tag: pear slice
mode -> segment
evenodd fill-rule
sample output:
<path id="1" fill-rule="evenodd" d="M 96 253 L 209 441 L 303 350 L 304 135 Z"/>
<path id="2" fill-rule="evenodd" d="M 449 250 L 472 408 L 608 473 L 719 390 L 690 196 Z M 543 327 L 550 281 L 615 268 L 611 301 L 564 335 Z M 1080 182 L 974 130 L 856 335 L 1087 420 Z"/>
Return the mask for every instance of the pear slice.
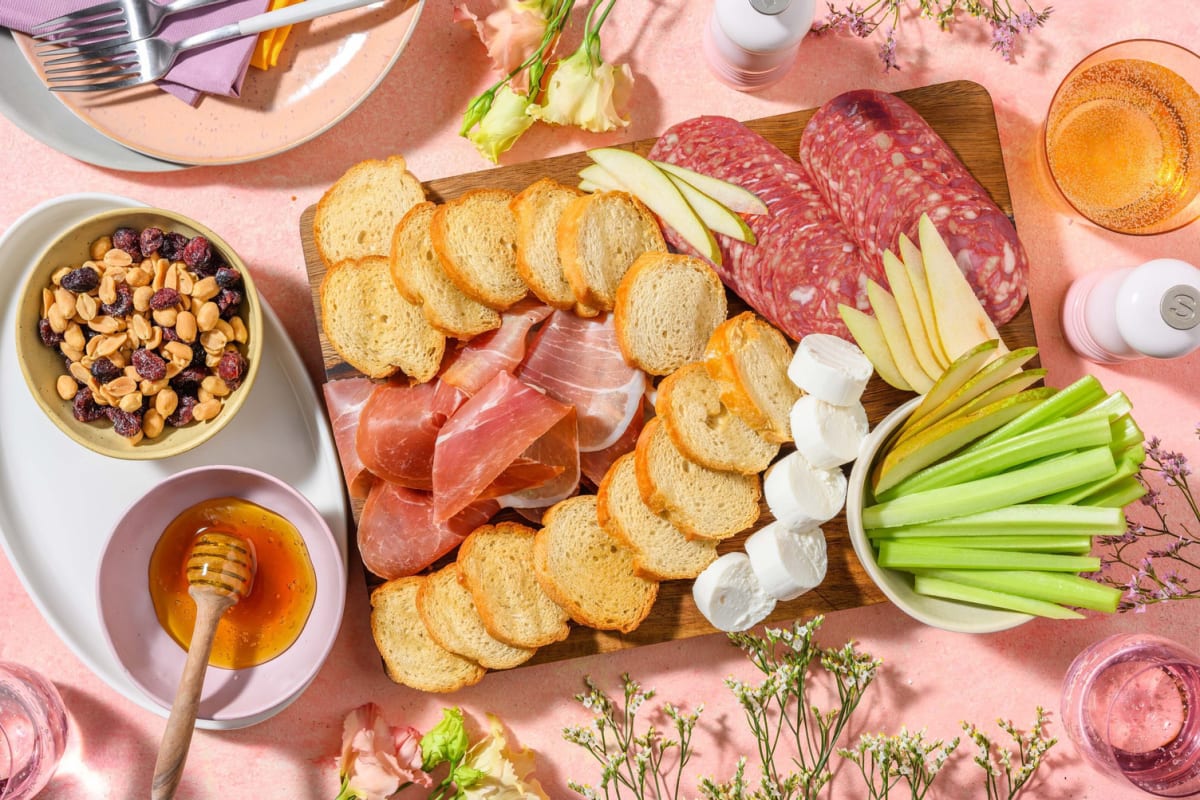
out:
<path id="1" fill-rule="evenodd" d="M 895 300 L 892 295 L 872 280 L 867 280 L 867 295 L 872 308 L 879 323 L 886 343 L 898 370 L 908 384 L 917 392 L 923 394 L 929 391 L 934 384 L 934 378 L 925 373 L 916 359 L 911 343 L 907 335 Z"/>
<path id="2" fill-rule="evenodd" d="M 839 313 L 858 346 L 868 358 L 881 378 L 890 385 L 902 391 L 912 391 L 912 387 L 906 382 L 898 370 L 889 350 L 878 320 L 849 305 L 838 304 Z"/>
<path id="3" fill-rule="evenodd" d="M 978 300 L 950 251 L 927 215 L 922 213 L 919 223 L 919 238 L 926 279 L 930 291 L 936 326 L 947 357 L 956 358 L 981 342 L 1000 338 L 996 328 Z"/>
<path id="4" fill-rule="evenodd" d="M 952 361 L 946 354 L 936 327 L 929 286 L 926 280 L 923 261 L 920 250 L 904 233 L 899 236 L 900 256 L 907 272 L 920 315 L 935 358 L 943 369 L 949 366 Z"/>
<path id="5" fill-rule="evenodd" d="M 952 396 L 979 371 L 981 367 L 991 359 L 1000 346 L 999 339 L 994 339 L 983 343 L 962 355 L 945 370 L 911 415 L 905 426 L 914 425 Z"/>
<path id="6" fill-rule="evenodd" d="M 1055 390 L 1049 387 L 1038 387 L 1003 399 L 982 408 L 971 414 L 955 416 L 941 421 L 890 449 L 879 464 L 873 488 L 876 494 L 884 492 L 916 472 L 936 462 L 1005 424 L 1054 394 Z"/>
<path id="7" fill-rule="evenodd" d="M 985 406 L 997 401 L 1007 396 L 1013 395 L 1027 388 L 1045 377 L 1047 370 L 1042 368 L 1021 371 L 1005 379 L 948 416 L 947 418 L 960 415 L 970 414 Z"/>
<path id="8" fill-rule="evenodd" d="M 755 235 L 745 220 L 722 203 L 673 174 L 665 173 L 703 222 L 713 231 L 751 245 L 757 244 Z"/>
<path id="9" fill-rule="evenodd" d="M 769 213 L 766 204 L 755 194 L 738 185 L 670 163 L 661 161 L 653 161 L 654 164 L 667 173 L 686 182 L 736 213 L 756 215 Z"/>
<path id="10" fill-rule="evenodd" d="M 631 151 L 614 148 L 596 148 L 586 152 L 611 175 L 620 176 L 620 182 L 666 224 L 670 226 L 701 255 L 717 265 L 722 264 L 722 256 L 712 233 L 668 176 L 651 161 Z"/>
<path id="11" fill-rule="evenodd" d="M 945 365 L 939 364 L 933 352 L 907 271 L 904 265 L 891 250 L 886 250 L 882 256 L 882 263 L 911 348 L 920 367 L 929 376 L 935 380 L 943 373 Z"/>
<path id="12" fill-rule="evenodd" d="M 578 174 L 581 180 L 580 187 L 583 188 L 584 184 L 590 185 L 591 189 L 584 189 L 588 191 L 600 190 L 607 191 L 628 191 L 618 179 L 598 163 L 593 163 L 580 170 Z"/>
<path id="13" fill-rule="evenodd" d="M 940 404 L 918 419 L 910 418 L 901 429 L 899 436 L 902 439 L 949 416 L 988 392 L 1011 376 L 1038 353 L 1037 347 L 1026 347 L 1001 355 L 988 362 Z M 1034 377 L 1014 392 L 1027 387 L 1038 379 Z"/>

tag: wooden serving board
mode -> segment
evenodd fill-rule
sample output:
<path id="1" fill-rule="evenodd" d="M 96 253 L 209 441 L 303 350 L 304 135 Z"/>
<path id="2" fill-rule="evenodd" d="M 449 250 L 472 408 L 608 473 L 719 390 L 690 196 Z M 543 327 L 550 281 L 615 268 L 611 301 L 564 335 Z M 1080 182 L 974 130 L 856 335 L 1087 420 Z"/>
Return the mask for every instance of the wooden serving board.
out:
<path id="1" fill-rule="evenodd" d="M 982 86 L 968 81 L 955 81 L 895 93 L 915 108 L 943 137 L 1003 211 L 1012 217 L 1011 200 L 990 96 Z M 529 663 L 546 662 L 712 633 L 713 629 L 696 608 L 691 597 L 691 580 L 664 581 L 651 614 L 632 634 L 622 634 L 575 626 L 565 641 L 541 649 Z M 795 600 L 778 604 L 768 621 L 775 622 L 877 603 L 886 599 L 859 565 L 849 540 L 844 513 L 822 527 L 828 542 L 828 573 L 821 586 Z M 476 188 L 501 188 L 518 191 L 539 178 L 548 177 L 574 185 L 578 171 L 592 161 L 582 152 L 429 181 L 423 184 L 429 200 L 444 202 Z M 816 109 L 807 109 L 750 121 L 746 124 L 789 154 L 797 153 L 802 129 Z M 912 395 L 893 389 L 874 376 L 862 399 L 872 426 Z M 318 289 L 325 270 L 312 239 L 313 206 L 301 215 L 300 230 L 317 320 L 321 314 Z M 1029 303 L 1000 332 L 1010 349 L 1036 344 Z M 327 380 L 356 376 L 358 372 L 340 359 L 323 333 L 319 331 Z M 721 543 L 721 553 L 739 549 L 750 531 Z M 645 155 L 655 140 L 645 139 L 624 146 Z M 730 293 L 730 316 L 747 308 L 744 302 Z M 764 502 L 763 514 L 755 529 L 772 520 Z M 357 522 L 362 502 L 351 504 Z M 369 584 L 380 580 L 368 574 Z"/>

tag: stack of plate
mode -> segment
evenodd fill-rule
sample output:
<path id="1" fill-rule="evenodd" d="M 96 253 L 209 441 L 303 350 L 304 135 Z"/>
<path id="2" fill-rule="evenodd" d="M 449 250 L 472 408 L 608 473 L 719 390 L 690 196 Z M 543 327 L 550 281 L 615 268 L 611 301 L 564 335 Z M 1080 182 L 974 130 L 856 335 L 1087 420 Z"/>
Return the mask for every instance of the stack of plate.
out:
<path id="1" fill-rule="evenodd" d="M 425 0 L 379 4 L 316 19 L 293 32 L 277 66 L 267 71 L 249 69 L 240 98 L 206 96 L 194 109 L 151 85 L 115 92 L 83 93 L 53 93 L 47 90 L 29 37 L 0 29 L 0 74 L 6 75 L 4 92 L 0 94 L 0 112 L 32 136 L 69 156 L 106 168 L 142 172 L 170 171 L 197 165 L 221 165 L 248 162 L 284 152 L 323 133 L 355 109 L 384 78 L 408 42 Z"/>

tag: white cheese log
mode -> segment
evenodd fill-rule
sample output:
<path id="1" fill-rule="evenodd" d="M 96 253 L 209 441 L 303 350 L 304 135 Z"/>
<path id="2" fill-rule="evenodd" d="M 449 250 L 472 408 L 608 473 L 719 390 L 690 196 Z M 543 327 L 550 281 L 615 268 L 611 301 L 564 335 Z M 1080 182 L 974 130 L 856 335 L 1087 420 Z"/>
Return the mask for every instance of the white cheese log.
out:
<path id="1" fill-rule="evenodd" d="M 792 408 L 790 415 L 790 425 L 796 448 L 815 468 L 827 468 L 840 466 L 855 459 L 869 426 L 865 410 L 860 402 L 842 406 L 834 405 L 809 394 L 799 398 Z"/>
<path id="2" fill-rule="evenodd" d="M 754 572 L 762 589 L 779 601 L 791 600 L 820 585 L 827 571 L 826 541 L 822 530 L 816 526 L 794 531 L 776 520 L 750 536 L 745 543 L 745 549 Z"/>
<path id="3" fill-rule="evenodd" d="M 774 608 L 776 600 L 766 593 L 760 585 L 747 555 L 740 552 L 732 552 L 723 555 L 703 570 L 693 583 L 693 597 L 697 607 L 709 622 L 717 629 L 728 632 L 743 631 L 764 620 Z"/>
<path id="4" fill-rule="evenodd" d="M 831 404 L 842 406 L 858 402 L 873 372 L 873 367 L 870 361 L 856 345 L 837 336 L 826 334 L 809 334 L 801 339 L 787 370 L 788 377 L 803 391 Z"/>
<path id="5" fill-rule="evenodd" d="M 815 468 L 796 450 L 778 461 L 764 473 L 763 492 L 769 508 L 774 517 L 789 528 L 798 529 L 823 524 L 838 514 L 844 505 L 847 491 L 847 479 L 840 469 Z"/>

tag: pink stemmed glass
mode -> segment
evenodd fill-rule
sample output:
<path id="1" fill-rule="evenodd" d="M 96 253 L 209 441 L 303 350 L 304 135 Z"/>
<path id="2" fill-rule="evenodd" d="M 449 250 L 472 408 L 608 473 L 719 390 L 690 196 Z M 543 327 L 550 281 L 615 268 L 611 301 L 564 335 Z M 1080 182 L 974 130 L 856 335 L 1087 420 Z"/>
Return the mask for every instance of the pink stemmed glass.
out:
<path id="1" fill-rule="evenodd" d="M 0 800 L 27 800 L 35 796 L 51 778 L 64 751 L 68 727 L 66 712 L 60 696 L 52 683 L 36 672 L 18 664 L 0 661 Z"/>

